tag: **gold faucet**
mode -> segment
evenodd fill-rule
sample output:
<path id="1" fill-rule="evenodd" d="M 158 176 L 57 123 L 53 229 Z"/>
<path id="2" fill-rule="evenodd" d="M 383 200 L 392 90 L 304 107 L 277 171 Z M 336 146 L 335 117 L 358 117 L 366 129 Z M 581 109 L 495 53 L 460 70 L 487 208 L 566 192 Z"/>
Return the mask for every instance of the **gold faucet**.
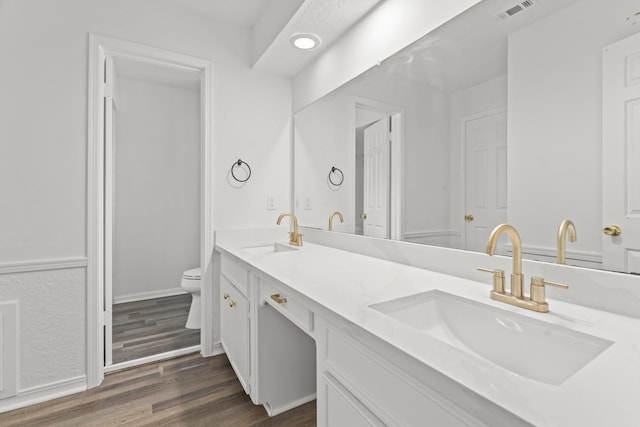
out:
<path id="1" fill-rule="evenodd" d="M 511 238 L 513 246 L 513 265 L 511 277 L 511 286 L 510 291 L 511 295 L 517 298 L 523 298 L 523 291 L 524 277 L 522 273 L 522 245 L 520 235 L 514 227 L 508 224 L 501 224 L 494 229 L 490 236 L 486 247 L 486 251 L 490 256 L 494 255 L 500 235 L 505 231 Z"/>
<path id="2" fill-rule="evenodd" d="M 289 232 L 290 237 L 289 244 L 297 246 L 303 246 L 302 239 L 303 235 L 298 232 L 298 224 L 296 216 L 292 213 L 286 212 L 280 215 L 277 220 L 277 224 L 280 225 L 282 219 L 287 216 L 290 216 L 292 219 L 294 230 L 291 232 Z"/>
<path id="3" fill-rule="evenodd" d="M 558 232 L 557 241 L 557 264 L 565 264 L 566 250 L 566 243 L 567 237 L 570 242 L 577 242 L 577 236 L 575 226 L 573 222 L 569 219 L 565 219 L 560 225 Z"/>
<path id="4" fill-rule="evenodd" d="M 338 215 L 339 218 L 341 223 L 345 222 L 344 221 L 343 215 L 338 211 L 336 211 L 331 214 L 330 213 L 329 220 L 328 231 L 332 231 L 332 223 L 334 216 Z"/>
<path id="5" fill-rule="evenodd" d="M 548 304 L 545 300 L 545 285 L 548 285 L 567 289 L 568 285 L 547 281 L 539 277 L 532 277 L 530 287 L 530 297 L 524 297 L 523 287 L 524 277 L 522 273 L 522 244 L 519 234 L 515 228 L 508 224 L 501 224 L 494 229 L 489 238 L 486 249 L 487 254 L 491 256 L 495 254 L 498 239 L 503 232 L 506 232 L 511 238 L 513 245 L 513 271 L 511 275 L 511 283 L 510 294 L 505 291 L 505 283 L 504 271 L 479 268 L 478 270 L 485 272 L 489 272 L 493 274 L 493 288 L 490 297 L 495 300 L 531 310 L 539 312 L 549 312 Z"/>

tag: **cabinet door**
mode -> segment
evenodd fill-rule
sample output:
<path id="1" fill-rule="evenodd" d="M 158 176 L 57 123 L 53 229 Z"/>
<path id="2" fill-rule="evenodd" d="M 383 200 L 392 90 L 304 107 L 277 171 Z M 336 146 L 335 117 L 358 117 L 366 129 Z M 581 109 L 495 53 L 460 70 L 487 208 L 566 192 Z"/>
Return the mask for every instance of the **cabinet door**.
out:
<path id="1" fill-rule="evenodd" d="M 322 381 L 326 400 L 326 413 L 319 419 L 326 420 L 326 427 L 337 426 L 364 427 L 380 427 L 385 425 L 380 421 L 369 411 L 334 378 L 329 374 L 325 374 Z"/>
<path id="2" fill-rule="evenodd" d="M 234 286 L 229 281 L 226 277 L 221 276 L 221 342 L 229 360 L 246 393 L 249 394 L 249 378 L 250 374 L 249 363 L 249 303 L 246 297 Z"/>

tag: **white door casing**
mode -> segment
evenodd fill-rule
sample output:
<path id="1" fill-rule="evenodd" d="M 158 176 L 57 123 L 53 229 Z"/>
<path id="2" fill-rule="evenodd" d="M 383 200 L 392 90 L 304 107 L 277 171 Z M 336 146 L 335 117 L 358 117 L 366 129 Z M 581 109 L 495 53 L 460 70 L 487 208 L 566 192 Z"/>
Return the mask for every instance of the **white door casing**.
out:
<path id="1" fill-rule="evenodd" d="M 113 195 L 115 190 L 114 157 L 115 117 L 113 96 L 114 92 L 114 62 L 112 57 L 104 57 L 104 64 L 104 95 L 104 160 L 105 164 L 104 169 L 105 176 L 104 181 L 104 192 L 105 196 L 104 227 L 105 232 L 104 239 L 104 305 L 103 309 L 105 342 L 104 347 L 105 366 L 112 365 L 112 349 L 113 345 L 112 330 L 112 308 L 113 294 L 112 290 L 113 266 L 113 249 L 114 216 Z"/>
<path id="2" fill-rule="evenodd" d="M 364 184 L 363 205 L 365 217 L 363 217 L 363 230 L 365 236 L 389 238 L 390 234 L 389 220 L 390 216 L 390 144 L 389 117 L 375 123 L 364 130 Z"/>
<path id="3" fill-rule="evenodd" d="M 640 273 L 640 32 L 603 48 L 603 149 L 602 153 L 603 205 L 602 215 L 603 228 L 614 224 L 620 227 L 621 233 L 616 236 L 603 234 L 602 246 L 603 252 L 603 269 L 634 273 Z"/>
<path id="4" fill-rule="evenodd" d="M 498 225 L 507 221 L 507 130 L 506 111 L 488 113 L 466 120 L 464 130 L 466 149 L 466 198 L 465 202 L 466 214 L 474 218 L 465 219 L 465 248 L 474 251 L 484 251 L 490 232 Z"/>
<path id="5" fill-rule="evenodd" d="M 165 67 L 200 73 L 201 127 L 201 222 L 200 263 L 202 270 L 201 282 L 202 286 L 201 297 L 202 303 L 213 310 L 202 310 L 201 351 L 206 356 L 213 354 L 220 349 L 216 345 L 220 326 L 213 320 L 219 316 L 218 297 L 213 291 L 213 275 L 215 267 L 212 262 L 214 243 L 213 191 L 214 183 L 212 177 L 213 153 L 211 141 L 211 107 L 212 67 L 210 61 L 191 56 L 159 49 L 105 36 L 89 34 L 88 116 L 87 179 L 87 335 L 87 386 L 91 388 L 99 385 L 104 377 L 105 367 L 105 314 L 104 309 L 106 301 L 105 284 L 105 181 L 105 130 L 106 109 L 104 100 L 107 90 L 105 84 L 105 58 L 126 57 Z"/>

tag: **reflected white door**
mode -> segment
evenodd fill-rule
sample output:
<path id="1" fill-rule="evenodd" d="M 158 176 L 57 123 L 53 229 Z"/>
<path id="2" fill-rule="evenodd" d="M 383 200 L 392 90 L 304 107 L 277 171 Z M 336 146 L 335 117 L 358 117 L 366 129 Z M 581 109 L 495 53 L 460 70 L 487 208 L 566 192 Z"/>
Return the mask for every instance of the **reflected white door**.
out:
<path id="1" fill-rule="evenodd" d="M 363 184 L 364 191 L 363 198 L 363 234 L 367 236 L 389 238 L 390 229 L 389 225 L 390 189 L 390 143 L 389 118 L 385 118 L 373 124 L 364 130 L 364 162 L 363 173 L 364 177 Z"/>
<path id="2" fill-rule="evenodd" d="M 603 227 L 614 225 L 620 226 L 621 232 L 618 236 L 603 235 L 603 268 L 618 271 L 640 273 L 640 33 L 610 45 L 603 50 Z"/>
<path id="3" fill-rule="evenodd" d="M 494 227 L 507 221 L 507 129 L 506 112 L 492 113 L 466 122 L 465 127 L 466 157 L 466 210 L 465 223 L 466 249 L 476 251 L 484 251 L 489 236 Z"/>
<path id="4" fill-rule="evenodd" d="M 113 230 L 114 158 L 114 138 L 115 120 L 113 94 L 114 72 L 113 58 L 105 57 L 104 110 L 104 169 L 105 173 L 104 182 L 105 198 L 104 202 L 105 210 L 104 215 L 105 221 L 104 262 L 104 332 L 105 366 L 112 365 L 112 300 L 113 242 Z"/>

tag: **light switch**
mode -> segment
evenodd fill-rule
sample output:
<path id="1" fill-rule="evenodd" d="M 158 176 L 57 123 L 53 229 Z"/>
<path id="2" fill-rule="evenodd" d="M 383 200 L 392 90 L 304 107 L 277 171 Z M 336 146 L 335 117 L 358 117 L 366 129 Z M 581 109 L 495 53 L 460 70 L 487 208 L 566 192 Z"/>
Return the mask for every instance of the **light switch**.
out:
<path id="1" fill-rule="evenodd" d="M 312 208 L 312 200 L 311 196 L 305 196 L 304 199 L 304 209 L 307 210 L 311 210 Z"/>

